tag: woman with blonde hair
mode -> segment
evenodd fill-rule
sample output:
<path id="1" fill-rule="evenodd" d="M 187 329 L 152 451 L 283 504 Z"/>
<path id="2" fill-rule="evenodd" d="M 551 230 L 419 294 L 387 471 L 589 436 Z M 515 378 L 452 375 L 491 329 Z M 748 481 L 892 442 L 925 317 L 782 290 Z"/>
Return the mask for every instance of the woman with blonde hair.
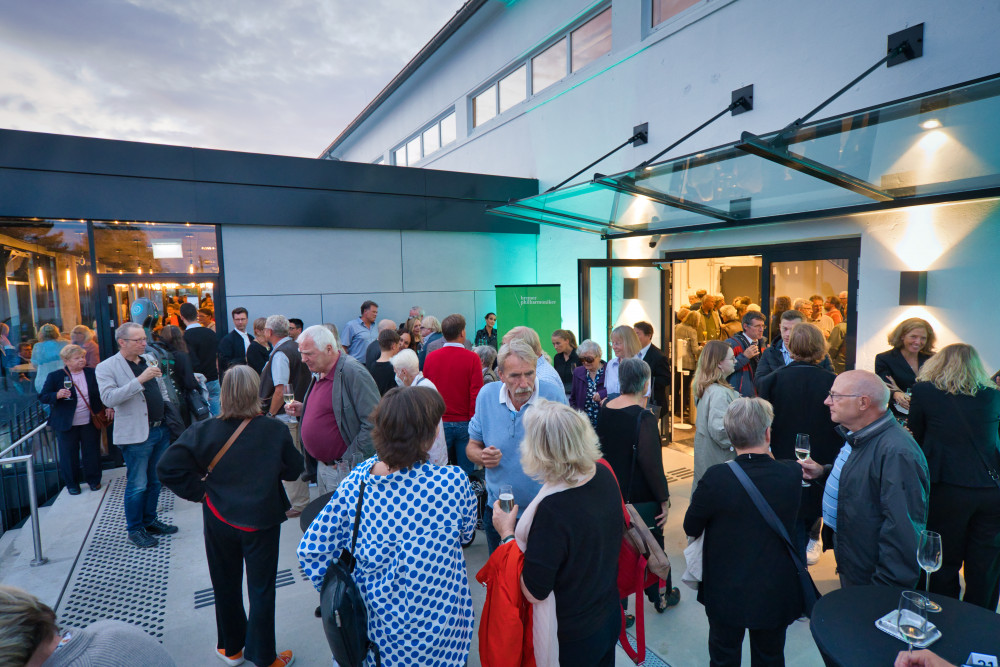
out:
<path id="1" fill-rule="evenodd" d="M 932 327 L 928 322 L 920 318 L 909 318 L 897 325 L 887 338 L 892 349 L 876 355 L 875 360 L 874 372 L 885 381 L 891 392 L 890 407 L 898 420 L 906 417 L 910 400 L 908 392 L 916 381 L 917 374 L 925 362 L 933 355 L 936 338 Z"/>
<path id="2" fill-rule="evenodd" d="M 1000 435 L 1000 392 L 990 378 L 974 348 L 964 343 L 947 346 L 924 363 L 912 389 L 908 427 L 926 455 L 931 485 L 927 529 L 940 534 L 943 551 L 942 567 L 931 578 L 931 590 L 958 599 L 960 591 L 959 570 L 964 567 L 965 588 L 964 601 L 995 611 L 1000 595 Z"/>
<path id="3" fill-rule="evenodd" d="M 516 522 L 518 508 L 515 504 L 510 512 L 502 511 L 498 500 L 493 506 L 493 522 L 503 544 L 515 539 L 525 556 L 519 587 L 533 607 L 533 623 L 555 619 L 556 636 L 534 634 L 535 655 L 549 658 L 538 663 L 608 667 L 615 665 L 615 647 L 622 620 L 617 587 L 617 566 L 623 526 L 620 492 L 611 471 L 595 462 L 601 457 L 597 436 L 585 415 L 569 406 L 539 398 L 524 418 L 524 437 L 520 447 L 522 469 L 544 485 Z"/>
<path id="4" fill-rule="evenodd" d="M 223 377 L 220 395 L 221 412 L 217 417 L 192 424 L 163 454 L 156 469 L 160 481 L 180 497 L 202 505 L 206 558 L 215 596 L 218 657 L 229 666 L 248 661 L 260 667 L 285 667 L 293 661 L 292 650 L 276 653 L 275 628 L 275 583 L 279 552 L 280 528 L 291 506 L 280 481 L 295 481 L 303 471 L 303 461 L 284 422 L 261 415 L 258 374 L 246 364 L 231 367 Z M 247 589 L 250 607 L 249 622 L 243 603 L 243 568 L 247 572 Z"/>
<path id="5" fill-rule="evenodd" d="M 692 389 L 697 410 L 694 444 L 694 474 L 692 484 L 692 495 L 705 471 L 713 465 L 733 460 L 736 455 L 724 426 L 724 419 L 727 408 L 739 395 L 725 379 L 734 372 L 735 357 L 731 348 L 723 341 L 714 340 L 706 342 L 692 380 Z"/>
<path id="6" fill-rule="evenodd" d="M 605 383 L 606 395 L 616 395 L 620 393 L 619 372 L 620 363 L 623 359 L 634 358 L 639 354 L 642 348 L 637 335 L 632 327 L 622 325 L 613 329 L 610 336 L 610 343 L 614 356 L 605 367 Z M 648 400 L 649 391 L 645 396 Z"/>
<path id="7" fill-rule="evenodd" d="M 61 332 L 55 324 L 44 324 L 39 328 L 38 333 L 39 342 L 32 347 L 30 361 L 36 370 L 34 386 L 37 393 L 41 393 L 47 377 L 54 371 L 60 370 L 64 364 L 59 352 L 67 345 L 67 341 L 61 339 Z"/>

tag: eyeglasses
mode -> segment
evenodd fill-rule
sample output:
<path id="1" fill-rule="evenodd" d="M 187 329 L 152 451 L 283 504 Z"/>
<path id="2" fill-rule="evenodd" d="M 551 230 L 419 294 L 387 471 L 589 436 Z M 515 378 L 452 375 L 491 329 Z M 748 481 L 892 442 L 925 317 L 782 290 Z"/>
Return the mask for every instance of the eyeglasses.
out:
<path id="1" fill-rule="evenodd" d="M 582 356 L 578 358 L 580 359 L 580 361 L 584 363 L 590 363 L 594 362 L 596 358 L 594 357 L 588 357 Z"/>
<path id="2" fill-rule="evenodd" d="M 129 342 L 146 342 L 147 338 L 145 337 L 141 337 L 143 338 L 131 339 L 121 339 L 121 340 Z"/>
<path id="3" fill-rule="evenodd" d="M 841 398 L 848 397 L 860 397 L 864 395 L 846 394 L 838 394 L 833 392 L 832 390 L 827 393 L 831 400 L 835 401 Z"/>

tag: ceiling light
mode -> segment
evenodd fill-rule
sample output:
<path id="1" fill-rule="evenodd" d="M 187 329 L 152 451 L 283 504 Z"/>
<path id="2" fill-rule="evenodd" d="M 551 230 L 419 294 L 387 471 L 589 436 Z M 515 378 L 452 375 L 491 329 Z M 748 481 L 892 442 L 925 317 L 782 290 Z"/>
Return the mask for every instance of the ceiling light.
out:
<path id="1" fill-rule="evenodd" d="M 937 119 L 930 119 L 922 123 L 921 122 L 921 127 L 926 130 L 935 129 L 941 127 L 942 123 Z"/>

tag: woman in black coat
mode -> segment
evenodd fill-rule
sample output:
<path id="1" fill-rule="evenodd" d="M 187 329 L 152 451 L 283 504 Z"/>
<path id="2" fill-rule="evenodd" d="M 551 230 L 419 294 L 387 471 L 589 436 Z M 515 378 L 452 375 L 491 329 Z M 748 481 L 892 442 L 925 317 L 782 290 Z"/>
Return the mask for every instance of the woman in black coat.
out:
<path id="1" fill-rule="evenodd" d="M 193 367 L 181 329 L 172 325 L 167 325 L 160 330 L 158 343 L 173 359 L 172 365 L 168 362 L 168 370 L 170 378 L 179 396 L 179 409 L 185 426 L 190 425 L 191 420 L 186 399 L 187 392 L 193 390 L 200 391 L 200 386 L 193 374 Z"/>
<path id="2" fill-rule="evenodd" d="M 217 651 L 228 660 L 244 659 L 257 665 L 270 665 L 277 659 L 274 624 L 276 575 L 279 551 L 280 525 L 291 507 L 281 482 L 296 480 L 303 471 L 303 462 L 284 423 L 260 415 L 259 378 L 250 366 L 240 365 L 230 368 L 222 379 L 220 416 L 193 424 L 164 452 L 156 469 L 161 483 L 186 500 L 203 503 L 204 536 L 209 571 L 215 593 L 215 608 L 218 634 Z M 244 429 L 203 482 L 209 464 L 244 422 Z M 243 605 L 242 577 L 245 562 L 250 610 L 249 625 Z M 290 650 L 281 654 L 291 660 Z"/>
<path id="3" fill-rule="evenodd" d="M 887 338 L 893 349 L 876 355 L 874 371 L 889 386 L 891 393 L 889 406 L 896 418 L 902 420 L 908 415 L 910 397 L 907 393 L 916 381 L 917 374 L 922 366 L 932 356 L 936 338 L 933 329 L 928 322 L 919 318 L 910 318 L 900 323 Z"/>
<path id="4" fill-rule="evenodd" d="M 740 664 L 744 634 L 749 629 L 752 664 L 783 664 L 783 653 L 787 626 L 802 615 L 803 608 L 801 588 L 793 562 L 783 541 L 766 522 L 727 463 L 712 466 L 704 474 L 694 492 L 684 520 L 684 532 L 693 539 L 704 534 L 702 579 L 697 598 L 704 606 L 710 624 L 709 651 L 712 664 Z M 795 461 L 775 460 L 768 453 L 767 427 L 771 424 L 771 407 L 762 399 L 739 397 L 726 409 L 725 426 L 737 454 L 736 462 L 757 487 L 787 531 L 791 533 L 799 505 L 802 471 Z"/>
<path id="5" fill-rule="evenodd" d="M 102 473 L 100 462 L 100 432 L 92 423 L 91 415 L 106 409 L 101 399 L 94 369 L 86 367 L 86 350 L 79 346 L 70 344 L 63 347 L 59 354 L 65 366 L 48 374 L 39 397 L 40 401 L 52 406 L 48 422 L 56 433 L 59 452 L 59 470 L 70 495 L 80 494 L 81 458 L 83 466 L 83 477 L 93 491 L 100 490 Z M 111 417 L 114 412 L 107 408 L 107 416 Z M 68 389 L 65 385 L 66 381 L 71 383 Z"/>
<path id="6" fill-rule="evenodd" d="M 771 452 L 776 459 L 795 459 L 796 434 L 802 433 L 810 435 L 811 459 L 824 465 L 833 463 L 843 443 L 835 429 L 826 400 L 836 378 L 835 374 L 819 365 L 826 357 L 826 342 L 819 328 L 809 323 L 801 322 L 794 327 L 789 337 L 788 350 L 794 361 L 759 379 L 758 388 L 759 396 L 770 402 L 774 411 L 771 440 Z M 809 487 L 802 488 L 802 499 L 795 529 L 790 535 L 799 550 L 801 558 L 805 561 L 808 539 L 819 540 L 824 483 L 811 483 Z"/>
<path id="7" fill-rule="evenodd" d="M 924 365 L 912 390 L 908 426 L 927 457 L 931 486 L 927 529 L 941 534 L 943 556 L 941 569 L 931 576 L 931 590 L 958 599 L 960 591 L 959 570 L 964 566 L 965 588 L 964 601 L 995 611 L 1000 595 L 1000 412 L 1000 392 L 991 381 L 975 349 L 966 344 L 954 344 L 945 347 Z"/>
<path id="8" fill-rule="evenodd" d="M 619 373 L 621 394 L 600 407 L 596 428 L 603 456 L 614 472 L 625 502 L 633 504 L 660 545 L 663 546 L 663 526 L 667 520 L 670 504 L 668 487 L 663 470 L 661 446 L 657 418 L 642 406 L 650 383 L 651 369 L 642 359 L 626 359 L 621 362 Z M 671 576 L 667 577 L 665 594 L 661 594 L 657 583 L 646 589 L 646 596 L 660 613 L 680 602 L 680 591 L 672 585 Z"/>

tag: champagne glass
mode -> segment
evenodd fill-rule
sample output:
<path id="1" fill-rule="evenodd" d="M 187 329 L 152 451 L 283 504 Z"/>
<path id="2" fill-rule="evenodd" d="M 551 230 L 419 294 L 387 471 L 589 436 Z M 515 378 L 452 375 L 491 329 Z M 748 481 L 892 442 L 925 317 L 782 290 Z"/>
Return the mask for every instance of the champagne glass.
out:
<path id="1" fill-rule="evenodd" d="M 942 551 L 941 536 L 934 531 L 923 530 L 920 536 L 917 549 L 917 559 L 920 566 L 926 573 L 925 590 L 929 593 L 930 574 L 940 569 L 942 562 Z M 933 612 L 941 612 L 941 606 L 927 598 L 927 610 Z"/>
<path id="2" fill-rule="evenodd" d="M 809 458 L 811 453 L 810 438 L 808 434 L 804 433 L 797 433 L 796 438 L 795 447 L 794 451 L 797 459 L 803 461 Z M 803 480 L 801 484 L 803 488 L 808 488 L 810 486 L 810 482 Z"/>
<path id="3" fill-rule="evenodd" d="M 64 389 L 71 391 L 73 384 L 71 379 L 67 377 L 63 382 Z M 71 397 L 67 397 L 67 399 L 69 398 Z"/>
<path id="4" fill-rule="evenodd" d="M 920 594 L 913 591 L 904 591 L 901 595 L 898 606 L 896 621 L 899 632 L 908 646 L 908 654 L 912 652 L 913 646 L 927 639 L 927 605 L 930 601 Z"/>
<path id="5" fill-rule="evenodd" d="M 514 503 L 514 499 L 512 487 L 511 485 L 500 485 L 499 496 L 500 509 L 504 512 L 508 513 L 512 511 Z"/>
<path id="6" fill-rule="evenodd" d="M 292 403 L 295 399 L 294 388 L 289 384 L 285 384 L 283 388 L 283 402 L 286 407 Z M 294 416 L 288 415 L 291 422 L 296 422 L 297 420 Z"/>

